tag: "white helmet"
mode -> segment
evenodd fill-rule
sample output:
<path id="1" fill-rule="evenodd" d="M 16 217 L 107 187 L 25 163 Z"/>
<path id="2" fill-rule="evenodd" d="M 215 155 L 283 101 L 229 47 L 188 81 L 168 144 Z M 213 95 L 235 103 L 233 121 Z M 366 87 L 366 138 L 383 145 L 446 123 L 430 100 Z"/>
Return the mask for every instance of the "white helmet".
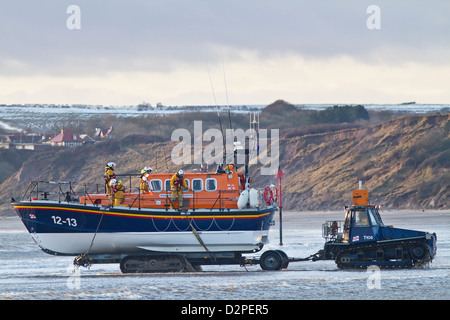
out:
<path id="1" fill-rule="evenodd" d="M 116 184 L 117 182 L 117 180 L 115 179 L 111 179 L 109 184 L 112 185 Z"/>
<path id="2" fill-rule="evenodd" d="M 108 162 L 107 165 L 108 166 L 112 168 L 115 167 L 115 163 L 113 162 Z"/>
<path id="3" fill-rule="evenodd" d="M 147 172 L 152 172 L 153 170 L 151 167 L 147 166 L 143 168 L 145 169 L 144 170 Z"/>
<path id="4" fill-rule="evenodd" d="M 184 175 L 184 172 L 181 168 L 178 172 L 178 175 Z"/>

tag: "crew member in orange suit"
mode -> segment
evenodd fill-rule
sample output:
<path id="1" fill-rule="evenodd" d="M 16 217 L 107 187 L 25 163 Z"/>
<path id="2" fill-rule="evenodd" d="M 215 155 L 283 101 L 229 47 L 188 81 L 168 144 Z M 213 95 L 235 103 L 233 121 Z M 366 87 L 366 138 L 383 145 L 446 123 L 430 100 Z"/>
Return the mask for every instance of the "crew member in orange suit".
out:
<path id="1" fill-rule="evenodd" d="M 173 209 L 173 203 L 174 205 L 176 199 L 178 198 L 178 202 L 179 210 L 183 210 L 183 188 L 188 188 L 187 182 L 184 178 L 184 171 L 180 169 L 180 170 L 173 175 L 170 182 L 171 190 L 172 194 L 171 199 L 170 209 Z"/>

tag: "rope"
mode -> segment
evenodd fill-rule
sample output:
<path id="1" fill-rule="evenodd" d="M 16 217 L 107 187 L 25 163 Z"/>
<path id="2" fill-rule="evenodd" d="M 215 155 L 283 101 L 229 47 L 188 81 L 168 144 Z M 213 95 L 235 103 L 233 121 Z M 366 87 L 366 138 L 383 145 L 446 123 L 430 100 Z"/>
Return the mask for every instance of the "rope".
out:
<path id="1" fill-rule="evenodd" d="M 213 216 L 213 221 L 214 221 L 217 227 L 220 231 L 228 231 L 234 226 L 236 215 L 233 216 L 233 219 L 231 224 L 229 228 L 224 228 L 222 229 L 219 225 L 219 224 L 216 219 L 216 215 Z"/>
<path id="2" fill-rule="evenodd" d="M 210 225 L 204 229 L 200 228 L 195 221 L 195 219 L 192 215 L 191 217 L 191 220 L 200 231 L 207 231 L 211 230 L 211 226 L 212 227 L 214 223 L 214 219 L 212 219 Z"/>
<path id="3" fill-rule="evenodd" d="M 171 216 L 170 220 L 167 226 L 164 230 L 159 230 L 154 221 L 154 218 L 152 214 L 151 216 L 152 222 L 155 229 L 159 232 L 164 232 L 168 230 L 172 221 L 172 217 L 174 216 Z"/>
<path id="4" fill-rule="evenodd" d="M 193 232 L 193 233 L 198 241 L 203 247 L 205 250 L 210 256 L 213 262 L 217 261 L 215 256 L 207 247 L 194 227 L 191 222 L 191 220 L 189 220 L 191 228 Z"/>
<path id="5" fill-rule="evenodd" d="M 75 264 L 79 266 L 81 265 L 85 267 L 89 267 L 90 265 L 90 263 L 88 259 L 86 258 L 88 254 L 89 254 L 92 247 L 97 234 L 102 221 L 104 215 L 106 210 L 106 206 L 105 208 L 102 212 L 99 222 L 97 226 L 93 237 L 91 241 L 90 245 L 88 249 L 85 253 L 80 255 L 75 258 L 74 263 Z"/>
<path id="6" fill-rule="evenodd" d="M 178 219 L 173 219 L 173 215 L 172 217 L 172 222 L 175 227 L 178 231 L 186 231 L 188 230 L 190 226 L 190 221 L 188 226 L 187 224 L 187 227 L 184 229 L 178 227 L 175 221 Z M 188 219 L 189 222 L 189 218 L 185 218 Z M 183 219 L 184 218 L 180 219 L 183 220 Z"/>

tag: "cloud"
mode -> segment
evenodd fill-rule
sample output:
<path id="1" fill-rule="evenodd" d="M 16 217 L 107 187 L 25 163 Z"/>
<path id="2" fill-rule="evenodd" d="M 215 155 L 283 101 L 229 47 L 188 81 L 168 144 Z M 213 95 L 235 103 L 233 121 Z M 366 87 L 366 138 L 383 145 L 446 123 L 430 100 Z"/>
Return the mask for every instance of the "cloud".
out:
<path id="1" fill-rule="evenodd" d="M 76 98 L 94 103 L 129 104 L 157 96 L 173 103 L 188 104 L 194 101 L 206 102 L 196 92 L 204 94 L 210 89 L 206 62 L 215 73 L 220 74 L 224 62 L 231 87 L 234 80 L 236 96 L 235 103 L 246 103 L 250 100 L 292 97 L 294 103 L 300 99 L 299 91 L 314 100 L 311 92 L 321 92 L 325 87 L 331 100 L 357 97 L 373 97 L 374 92 L 395 98 L 382 86 L 389 83 L 393 90 L 403 91 L 404 83 L 383 82 L 383 78 L 405 80 L 401 72 L 419 77 L 413 84 L 427 86 L 423 89 L 410 86 L 411 93 L 428 90 L 426 96 L 437 99 L 447 98 L 440 90 L 441 84 L 427 78 L 431 71 L 443 76 L 441 70 L 447 70 L 449 63 L 450 3 L 446 1 L 376 1 L 381 10 L 381 30 L 369 30 L 366 26 L 367 8 L 373 2 L 357 0 L 328 1 L 194 0 L 75 1 L 81 9 L 81 30 L 69 30 L 66 25 L 67 9 L 74 1 L 44 1 L 9 1 L 0 5 L 0 59 L 0 83 L 4 84 L 0 99 L 10 100 L 29 98 L 72 101 Z M 374 76 L 371 90 L 341 76 L 351 74 L 353 79 L 364 79 L 368 73 Z M 331 80 L 340 81 L 340 85 L 332 84 Z M 362 91 L 350 93 L 357 87 Z"/>
<path id="2" fill-rule="evenodd" d="M 42 102 L 60 104 L 70 103 L 77 104 L 134 105 L 146 100 L 154 105 L 158 102 L 168 105 L 215 105 L 214 94 L 218 104 L 268 104 L 278 99 L 284 99 L 293 103 L 400 103 L 406 101 L 413 101 L 433 103 L 447 103 L 450 99 L 447 85 L 450 81 L 450 66 L 426 66 L 411 62 L 401 63 L 394 67 L 389 65 L 368 64 L 347 56 L 333 57 L 326 61 L 318 59 L 307 59 L 297 54 L 284 54 L 262 58 L 256 52 L 242 51 L 239 59 L 225 62 L 223 70 L 223 65 L 198 66 L 187 63 L 175 65 L 169 72 L 147 71 L 110 72 L 104 75 L 87 75 L 76 77 L 65 77 L 45 76 L 0 78 L 0 87 L 18 88 L 7 96 L 0 92 L 0 101 L 9 100 L 10 103 L 37 103 Z M 213 83 L 214 93 L 209 82 L 209 74 Z M 225 68 L 226 86 L 224 79 Z"/>

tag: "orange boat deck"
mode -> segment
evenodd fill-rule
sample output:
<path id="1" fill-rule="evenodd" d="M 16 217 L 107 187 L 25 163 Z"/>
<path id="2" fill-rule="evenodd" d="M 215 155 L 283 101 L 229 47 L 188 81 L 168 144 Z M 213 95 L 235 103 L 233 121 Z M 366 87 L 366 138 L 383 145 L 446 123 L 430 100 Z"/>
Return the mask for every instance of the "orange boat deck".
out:
<path id="1" fill-rule="evenodd" d="M 184 177 L 188 185 L 188 189 L 183 189 L 183 209 L 236 209 L 239 196 L 245 185 L 245 179 L 243 173 L 232 172 L 227 173 L 185 173 Z M 139 185 L 139 177 L 133 179 L 130 175 L 118 175 L 118 180 L 123 176 L 128 176 L 129 180 L 122 182 L 125 188 L 123 206 L 138 208 L 156 208 L 165 209 L 170 207 L 171 201 L 170 180 L 173 174 L 163 173 L 154 173 L 147 176 L 151 191 L 143 194 L 139 187 L 132 187 Z M 100 204 L 106 206 L 111 204 L 108 194 L 102 193 L 88 193 L 87 191 L 85 196 L 80 197 L 80 203 L 87 204 Z M 178 209 L 178 196 L 172 206 Z"/>

